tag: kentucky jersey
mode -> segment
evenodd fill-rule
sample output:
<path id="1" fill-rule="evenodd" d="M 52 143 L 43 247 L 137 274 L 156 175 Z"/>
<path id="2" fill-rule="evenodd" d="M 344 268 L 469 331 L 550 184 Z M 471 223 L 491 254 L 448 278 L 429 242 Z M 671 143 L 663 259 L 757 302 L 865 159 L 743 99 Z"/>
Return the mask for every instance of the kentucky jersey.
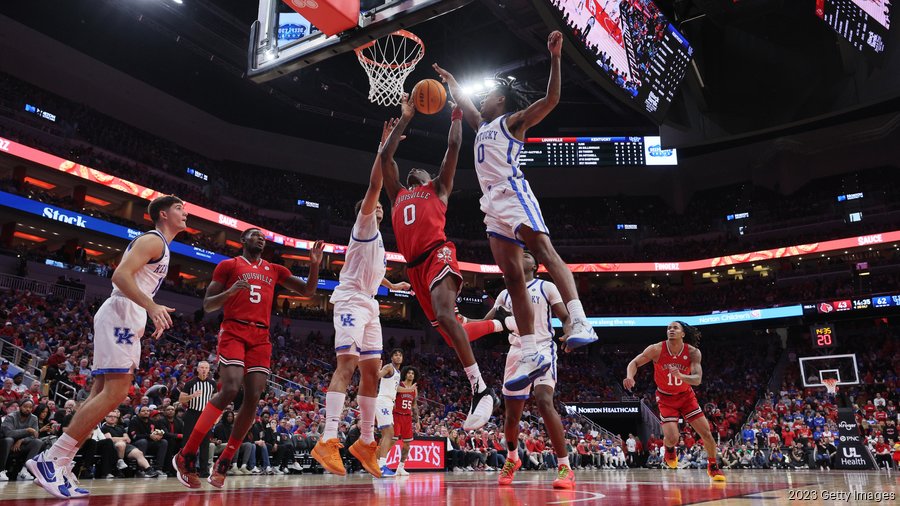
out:
<path id="1" fill-rule="evenodd" d="M 400 382 L 400 374 L 398 370 L 392 366 L 393 374 L 387 377 L 381 378 L 377 397 L 392 401 L 393 402 L 397 394 L 397 388 Z"/>
<path id="2" fill-rule="evenodd" d="M 359 293 L 368 296 L 374 296 L 384 278 L 386 270 L 386 256 L 383 240 L 378 228 L 378 224 L 375 212 L 368 215 L 358 214 L 351 235 L 350 241 L 345 254 L 345 263 L 341 269 L 338 286 L 330 298 L 331 303 L 348 300 Z"/>
<path id="3" fill-rule="evenodd" d="M 483 194 L 488 195 L 491 187 L 501 184 L 515 184 L 513 180 L 519 180 L 524 179 L 524 175 L 519 168 L 519 157 L 524 147 L 524 143 L 514 138 L 506 125 L 508 115 L 503 115 L 488 123 L 482 123 L 477 132 L 474 145 L 475 151 L 475 162 L 476 172 Z"/>
<path id="4" fill-rule="evenodd" d="M 553 283 L 538 279 L 534 279 L 527 286 L 528 294 L 533 306 L 534 320 L 534 328 L 536 341 L 540 342 L 550 340 L 554 337 L 554 331 L 552 325 L 552 305 L 563 302 L 557 287 Z M 512 304 L 508 292 L 504 289 L 497 297 L 494 307 L 502 307 L 512 314 Z M 519 336 L 515 333 L 509 333 L 510 344 L 518 344 Z"/>
<path id="5" fill-rule="evenodd" d="M 242 256 L 221 261 L 214 270 L 212 280 L 223 284 L 226 290 L 239 280 L 244 280 L 252 286 L 249 290 L 242 290 L 226 300 L 223 306 L 224 319 L 239 320 L 262 325 L 269 326 L 274 296 L 275 287 L 282 281 L 292 276 L 291 272 L 284 266 L 270 263 L 262 259 L 252 263 Z"/>
<path id="6" fill-rule="evenodd" d="M 140 291 L 153 298 L 166 278 L 168 270 L 170 258 L 170 253 L 168 244 L 163 235 L 158 230 L 153 230 L 145 233 L 131 241 L 127 247 L 126 253 L 122 256 L 127 255 L 136 240 L 143 235 L 157 235 L 162 241 L 164 246 L 162 256 L 152 260 L 138 270 L 134 276 L 135 281 Z M 112 296 L 125 296 L 113 282 Z"/>
<path id="7" fill-rule="evenodd" d="M 400 190 L 397 195 L 392 209 L 392 223 L 398 247 L 407 262 L 411 262 L 425 252 L 442 243 L 447 241 L 445 231 L 447 205 L 438 197 L 433 180 L 426 185 Z"/>
<path id="8" fill-rule="evenodd" d="M 659 358 L 654 365 L 654 378 L 658 389 L 665 393 L 671 394 L 675 394 L 691 390 L 691 386 L 685 383 L 680 379 L 673 375 L 669 369 L 669 365 L 675 365 L 683 375 L 691 375 L 690 346 L 684 342 L 680 350 L 673 350 L 670 352 L 667 341 L 663 341 L 661 345 L 662 347 Z"/>

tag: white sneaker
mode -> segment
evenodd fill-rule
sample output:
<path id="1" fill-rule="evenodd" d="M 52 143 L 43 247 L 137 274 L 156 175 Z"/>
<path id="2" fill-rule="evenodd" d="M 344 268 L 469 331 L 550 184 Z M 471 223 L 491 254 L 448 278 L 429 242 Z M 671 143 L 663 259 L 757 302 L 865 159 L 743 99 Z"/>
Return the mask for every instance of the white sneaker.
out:
<path id="1" fill-rule="evenodd" d="M 64 468 L 64 479 L 71 495 L 69 496 L 74 498 L 83 497 L 90 495 L 90 491 L 79 486 L 80 482 L 73 472 L 74 462 L 70 462 L 70 464 Z"/>
<path id="2" fill-rule="evenodd" d="M 247 469 L 247 473 L 253 475 L 259 475 L 263 473 L 263 472 L 260 468 L 256 467 L 253 468 L 248 470 Z"/>
<path id="3" fill-rule="evenodd" d="M 65 482 L 62 466 L 58 466 L 57 459 L 46 460 L 45 453 L 40 453 L 33 458 L 26 461 L 25 466 L 35 477 L 34 482 L 43 488 L 53 496 L 63 499 L 69 498 L 71 493 Z"/>
<path id="4" fill-rule="evenodd" d="M 28 472 L 24 466 L 20 471 L 17 477 L 18 481 L 29 481 L 34 479 Z"/>
<path id="5" fill-rule="evenodd" d="M 492 388 L 487 388 L 483 391 L 473 395 L 472 403 L 469 414 L 464 422 L 463 427 L 466 431 L 476 430 L 487 424 L 494 411 L 499 405 L 500 401 Z"/>
<path id="6" fill-rule="evenodd" d="M 118 459 L 117 463 L 116 465 L 118 470 L 123 470 L 127 468 L 128 466 L 126 462 L 122 459 Z"/>
<path id="7" fill-rule="evenodd" d="M 4 471 L 0 471 L 0 482 L 5 482 L 9 481 L 9 479 L 7 475 L 7 471 L 3 470 Z"/>
<path id="8" fill-rule="evenodd" d="M 535 379 L 543 374 L 552 366 L 552 362 L 549 356 L 540 351 L 536 351 L 535 353 L 523 356 L 516 365 L 515 371 L 506 378 L 504 386 L 508 391 L 517 391 L 525 389 L 532 384 Z M 471 430 L 465 427 L 465 430 Z"/>
<path id="9" fill-rule="evenodd" d="M 302 467 L 295 461 L 289 466 L 288 467 L 289 469 L 297 471 L 302 471 Z"/>
<path id="10" fill-rule="evenodd" d="M 571 351 L 580 347 L 596 342 L 598 338 L 593 328 L 586 319 L 580 318 L 574 320 L 565 342 L 565 347 L 567 351 Z"/>
<path id="11" fill-rule="evenodd" d="M 396 475 L 401 476 L 409 476 L 409 473 L 403 468 L 402 467 L 398 467 L 395 473 Z"/>

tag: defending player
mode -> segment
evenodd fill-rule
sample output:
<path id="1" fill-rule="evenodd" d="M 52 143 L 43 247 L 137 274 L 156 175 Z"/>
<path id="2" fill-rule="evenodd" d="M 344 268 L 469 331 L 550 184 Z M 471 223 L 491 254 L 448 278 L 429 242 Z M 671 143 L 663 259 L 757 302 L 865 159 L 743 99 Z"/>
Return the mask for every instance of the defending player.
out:
<path id="1" fill-rule="evenodd" d="M 244 401 L 236 415 L 231 435 L 208 480 L 213 487 L 222 488 L 235 455 L 256 417 L 256 403 L 264 390 L 270 371 L 272 348 L 269 336 L 269 326 L 276 284 L 307 297 L 315 292 L 323 248 L 323 241 L 316 241 L 310 251 L 309 277 L 307 281 L 293 275 L 286 267 L 263 260 L 261 256 L 265 246 L 265 238 L 261 229 L 249 228 L 241 234 L 242 256 L 221 261 L 215 269 L 203 302 L 203 310 L 209 313 L 222 308 L 224 318 L 219 331 L 217 348 L 221 388 L 205 406 L 184 447 L 172 458 L 178 480 L 188 488 L 199 488 L 201 485 L 196 466 L 196 457 L 201 443 L 224 409 L 232 402 L 243 386 Z"/>
<path id="2" fill-rule="evenodd" d="M 477 131 L 475 142 L 476 171 L 483 194 L 480 202 L 490 246 L 495 260 L 503 273 L 520 332 L 523 355 L 515 371 L 503 385 L 510 390 L 521 390 L 550 368 L 550 358 L 537 350 L 535 343 L 534 317 L 524 277 L 522 248 L 526 246 L 546 268 L 558 286 L 571 318 L 564 338 L 567 351 L 595 342 L 598 338 L 585 317 L 572 274 L 553 247 L 537 201 L 519 167 L 518 161 L 526 131 L 540 122 L 556 107 L 560 97 L 560 67 L 562 34 L 554 30 L 548 38 L 551 67 L 546 96 L 529 105 L 523 95 L 508 82 L 501 82 L 482 99 L 480 112 L 462 90 L 453 75 L 435 64 L 434 69 L 449 86 L 453 98 L 458 101 L 468 124 Z"/>
<path id="3" fill-rule="evenodd" d="M 418 300 L 425 314 L 456 352 L 472 385 L 473 401 L 463 426 L 466 431 L 480 428 L 486 424 L 499 401 L 493 390 L 485 385 L 469 341 L 502 328 L 495 321 L 479 321 L 464 328 L 456 316 L 456 301 L 463 279 L 458 267 L 454 244 L 447 239 L 444 231 L 448 199 L 453 187 L 461 140 L 461 111 L 453 104 L 447 150 L 438 176 L 435 180 L 425 170 L 413 169 L 408 174 L 406 188 L 400 183 L 398 167 L 393 158 L 404 131 L 416 112 L 404 94 L 401 105 L 402 115 L 386 142 L 380 156 L 385 175 L 384 186 L 392 205 L 392 222 L 399 250 L 407 261 L 407 273 Z"/>
<path id="4" fill-rule="evenodd" d="M 414 427 L 419 428 L 419 416 L 417 402 L 417 384 L 419 377 L 418 370 L 411 366 L 405 366 L 400 374 L 403 379 L 399 386 L 393 410 L 394 424 L 395 433 L 393 437 L 394 442 L 399 439 L 402 443 L 400 460 L 396 470 L 396 476 L 406 476 L 410 474 L 404 469 L 410 448 L 410 443 L 414 438 Z"/>
<path id="5" fill-rule="evenodd" d="M 657 398 L 664 436 L 665 455 L 663 460 L 667 466 L 673 469 L 677 468 L 678 462 L 675 447 L 679 440 L 678 420 L 681 417 L 693 427 L 701 437 L 708 455 L 708 474 L 715 481 L 725 481 L 725 476 L 717 465 L 717 447 L 710 430 L 709 424 L 700 407 L 692 387 L 700 384 L 702 379 L 701 352 L 697 347 L 701 336 L 699 330 L 681 321 L 672 321 L 667 328 L 667 340 L 649 346 L 628 364 L 626 377 L 623 381 L 623 387 L 630 392 L 635 386 L 634 378 L 638 368 L 652 361 L 654 365 L 654 377 L 657 388 Z M 685 336 L 689 339 L 691 344 L 685 343 Z"/>
<path id="6" fill-rule="evenodd" d="M 172 195 L 155 198 L 148 206 L 148 213 L 156 228 L 140 235 L 129 244 L 112 276 L 113 289 L 111 295 L 101 306 L 94 317 L 94 361 L 91 374 L 95 377 L 91 394 L 60 437 L 50 449 L 27 461 L 25 465 L 35 478 L 35 482 L 57 498 L 87 496 L 89 491 L 75 486 L 76 481 L 71 473 L 72 460 L 81 446 L 107 414 L 118 406 L 126 397 L 141 356 L 140 340 L 143 336 L 148 318 L 156 326 L 152 337 L 156 339 L 173 324 L 169 313 L 175 310 L 155 303 L 153 298 L 167 276 L 170 257 L 169 245 L 175 236 L 186 228 L 187 215 L 182 200 Z"/>
<path id="7" fill-rule="evenodd" d="M 551 322 L 551 311 L 565 324 L 570 316 L 554 283 L 534 278 L 539 266 L 531 252 L 526 251 L 523 258 L 524 272 L 530 300 L 534 307 L 536 338 L 536 346 L 551 358 L 551 368 L 534 380 L 534 397 L 540 414 L 544 421 L 555 452 L 559 460 L 557 477 L 553 483 L 553 488 L 575 489 L 575 477 L 569 463 L 563 426 L 553 403 L 554 391 L 557 379 L 556 368 L 557 349 L 553 340 L 554 332 Z M 508 451 L 507 460 L 502 469 L 498 481 L 500 485 L 512 484 L 514 474 L 522 465 L 518 452 L 519 424 L 525 403 L 532 389 L 530 384 L 521 390 L 513 391 L 504 386 L 503 393 L 505 400 L 504 432 Z M 510 349 L 507 355 L 504 382 L 514 373 L 523 352 L 514 318 L 505 317 L 509 332 Z M 497 296 L 494 308 L 489 311 L 485 318 L 491 319 L 511 311 L 511 299 L 506 289 Z"/>
<path id="8" fill-rule="evenodd" d="M 376 454 L 378 446 L 374 439 L 374 429 L 378 375 L 381 369 L 382 337 L 378 303 L 374 297 L 383 281 L 386 270 L 386 253 L 379 229 L 384 213 L 381 205 L 378 201 L 383 182 L 382 161 L 377 156 L 371 169 L 369 185 L 364 199 L 356 204 L 356 219 L 346 253 L 345 263 L 340 274 L 340 283 L 330 298 L 334 306 L 335 348 L 337 356 L 337 367 L 331 378 L 326 397 L 326 422 L 322 437 L 313 449 L 312 456 L 326 469 L 334 474 L 344 476 L 346 472 L 339 451 L 342 447 L 338 437 L 338 428 L 348 386 L 356 368 L 360 373 L 360 381 L 356 399 L 360 410 L 360 438 L 348 449 L 374 477 L 382 477 Z M 397 120 L 385 123 L 382 133 L 382 146 Z"/>

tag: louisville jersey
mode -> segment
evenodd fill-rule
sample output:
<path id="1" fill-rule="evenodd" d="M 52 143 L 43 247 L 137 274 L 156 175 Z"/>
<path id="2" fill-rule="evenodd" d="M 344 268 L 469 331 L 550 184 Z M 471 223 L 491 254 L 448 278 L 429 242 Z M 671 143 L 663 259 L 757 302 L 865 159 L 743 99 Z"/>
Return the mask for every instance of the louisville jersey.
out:
<path id="1" fill-rule="evenodd" d="M 269 326 L 274 296 L 275 287 L 282 281 L 292 276 L 291 272 L 284 266 L 270 263 L 262 259 L 252 263 L 242 256 L 221 261 L 215 269 L 212 280 L 223 284 L 226 290 L 239 280 L 244 280 L 252 286 L 249 290 L 242 290 L 226 300 L 223 306 L 224 319 L 241 320 L 262 325 Z"/>
<path id="2" fill-rule="evenodd" d="M 511 184 L 510 179 L 523 179 L 524 175 L 519 166 L 519 157 L 524 147 L 524 143 L 514 138 L 507 127 L 507 121 L 508 115 L 503 115 L 490 122 L 482 123 L 478 130 L 475 140 L 475 164 L 476 172 L 483 194 L 488 195 L 491 187 L 501 184 Z"/>
<path id="3" fill-rule="evenodd" d="M 690 346 L 684 342 L 680 350 L 675 350 L 677 353 L 670 352 L 666 341 L 661 342 L 661 350 L 659 358 L 654 365 L 654 379 L 659 390 L 669 394 L 675 394 L 685 392 L 691 390 L 691 386 L 685 383 L 680 379 L 673 375 L 669 369 L 669 365 L 674 365 L 685 375 L 691 375 Z"/>
<path id="4" fill-rule="evenodd" d="M 400 190 L 394 202 L 392 214 L 392 223 L 398 247 L 407 262 L 414 260 L 435 246 L 447 241 L 445 231 L 447 205 L 438 197 L 433 180 L 426 185 Z"/>
<path id="5" fill-rule="evenodd" d="M 134 277 L 135 283 L 141 292 L 153 298 L 166 278 L 168 271 L 170 256 L 169 246 L 163 235 L 158 230 L 152 230 L 144 233 L 137 237 L 129 243 L 122 258 L 128 255 L 135 241 L 140 237 L 147 235 L 156 235 L 163 241 L 163 253 L 159 258 L 153 259 L 136 271 Z M 113 282 L 112 296 L 125 296 Z"/>
<path id="6" fill-rule="evenodd" d="M 396 414 L 407 415 L 411 415 L 413 405 L 416 395 L 414 392 L 398 392 L 396 395 L 395 403 L 393 412 Z"/>

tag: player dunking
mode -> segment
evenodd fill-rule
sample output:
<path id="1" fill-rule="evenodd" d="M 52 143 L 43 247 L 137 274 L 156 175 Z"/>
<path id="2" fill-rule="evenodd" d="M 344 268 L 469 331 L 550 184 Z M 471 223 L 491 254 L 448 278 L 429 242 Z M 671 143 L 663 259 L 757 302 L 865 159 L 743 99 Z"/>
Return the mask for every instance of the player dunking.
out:
<path id="1" fill-rule="evenodd" d="M 398 167 L 393 158 L 404 131 L 416 111 L 405 95 L 401 101 L 402 115 L 386 142 L 381 154 L 382 165 L 385 171 L 384 186 L 392 205 L 392 222 L 399 250 L 407 260 L 407 273 L 418 301 L 425 314 L 455 351 L 472 386 L 473 398 L 471 406 L 463 426 L 465 430 L 473 430 L 485 426 L 499 401 L 493 390 L 485 385 L 469 341 L 486 334 L 503 329 L 497 321 L 482 321 L 471 324 L 466 328 L 456 319 L 456 301 L 463 279 L 458 267 L 454 244 L 447 240 L 445 231 L 447 203 L 453 186 L 461 140 L 461 111 L 453 105 L 448 145 L 439 174 L 435 180 L 424 170 L 412 168 L 407 177 L 408 188 L 400 184 Z"/>
<path id="2" fill-rule="evenodd" d="M 173 458 L 178 480 L 188 488 L 199 488 L 201 484 L 195 464 L 199 446 L 223 411 L 235 398 L 242 386 L 245 399 L 236 415 L 230 438 L 207 481 L 215 487 L 222 488 L 235 454 L 256 418 L 256 403 L 264 390 L 270 371 L 272 348 L 269 336 L 269 326 L 276 284 L 306 296 L 312 295 L 316 289 L 319 266 L 322 259 L 323 243 L 317 240 L 310 250 L 309 278 L 306 282 L 294 275 L 285 266 L 270 263 L 260 258 L 266 244 L 262 230 L 250 227 L 241 234 L 242 252 L 241 256 L 220 262 L 215 269 L 203 302 L 203 310 L 209 313 L 223 308 L 223 319 L 218 337 L 218 355 L 221 390 L 213 396 L 204 408 L 185 445 Z"/>
<path id="3" fill-rule="evenodd" d="M 411 366 L 407 366 L 402 369 L 400 374 L 403 379 L 398 390 L 393 411 L 395 433 L 392 440 L 398 439 L 402 442 L 400 459 L 396 471 L 397 476 L 407 476 L 410 474 L 405 469 L 405 465 L 410 449 L 410 443 L 414 437 L 414 425 L 417 429 L 419 424 L 417 401 L 417 383 L 419 379 L 419 374 L 417 369 Z"/>
<path id="4" fill-rule="evenodd" d="M 551 368 L 534 380 L 534 395 L 538 410 L 545 424 L 559 462 L 557 478 L 553 482 L 553 488 L 575 489 L 575 476 L 570 466 L 563 426 L 553 403 L 554 390 L 556 385 L 556 345 L 553 340 L 554 332 L 551 322 L 551 313 L 555 315 L 565 324 L 570 316 L 555 284 L 534 277 L 539 266 L 531 252 L 524 252 L 523 263 L 529 297 L 534 307 L 536 342 L 537 347 L 551 357 Z M 503 395 L 505 399 L 504 433 L 508 451 L 507 460 L 502 469 L 497 482 L 501 485 L 511 485 L 515 473 L 522 465 L 518 452 L 519 423 L 523 412 L 525 402 L 529 397 L 531 384 L 521 390 L 513 391 L 503 387 Z M 523 352 L 514 317 L 504 319 L 510 331 L 509 340 L 511 345 L 506 361 L 505 381 L 514 373 Z M 495 305 L 484 318 L 489 319 L 512 310 L 509 293 L 504 289 L 496 299 Z"/>
<path id="5" fill-rule="evenodd" d="M 635 386 L 634 378 L 638 368 L 652 361 L 654 365 L 654 377 L 657 388 L 656 398 L 659 408 L 664 436 L 665 454 L 664 463 L 671 468 L 677 468 L 678 459 L 674 449 L 679 440 L 678 420 L 681 417 L 695 429 L 702 439 L 708 455 L 708 474 L 715 481 L 725 481 L 725 476 L 717 465 L 717 449 L 708 422 L 701 409 L 692 387 L 700 384 L 702 379 L 701 353 L 698 348 L 700 337 L 699 329 L 680 321 L 672 321 L 667 328 L 667 340 L 649 346 L 628 364 L 626 377 L 623 381 L 623 387 L 630 392 Z M 685 336 L 690 340 L 691 344 L 685 343 Z"/>
<path id="6" fill-rule="evenodd" d="M 449 86 L 452 95 L 458 102 L 469 125 L 477 131 L 475 142 L 476 171 L 483 195 L 480 201 L 492 253 L 503 274 L 521 336 L 523 355 L 514 373 L 504 383 L 505 388 L 515 391 L 523 389 L 550 367 L 550 358 L 536 348 L 533 310 L 524 278 L 522 247 L 526 246 L 546 268 L 557 284 L 571 318 L 564 338 L 567 351 L 596 341 L 597 337 L 585 316 L 572 274 L 553 247 L 537 201 L 518 163 L 527 129 L 539 123 L 556 107 L 560 97 L 560 67 L 562 34 L 554 30 L 548 38 L 551 67 L 546 96 L 529 105 L 521 93 L 508 82 L 502 82 L 482 99 L 480 112 L 463 92 L 453 75 L 435 64 L 434 69 Z"/>
<path id="7" fill-rule="evenodd" d="M 154 230 L 141 234 L 129 244 L 112 277 L 113 289 L 111 295 L 101 306 L 94 317 L 94 361 L 92 372 L 95 378 L 91 394 L 75 415 L 61 437 L 46 451 L 27 461 L 25 465 L 35 477 L 35 482 L 57 498 L 87 496 L 89 491 L 76 487 L 71 472 L 72 460 L 81 446 L 107 414 L 118 406 L 126 397 L 141 356 L 140 340 L 143 336 L 148 318 L 155 324 L 154 340 L 173 324 L 169 313 L 175 310 L 155 303 L 152 299 L 166 278 L 170 257 L 169 245 L 175 236 L 186 228 L 187 214 L 180 198 L 170 195 L 154 199 L 148 206 L 148 213 L 155 226 Z"/>

